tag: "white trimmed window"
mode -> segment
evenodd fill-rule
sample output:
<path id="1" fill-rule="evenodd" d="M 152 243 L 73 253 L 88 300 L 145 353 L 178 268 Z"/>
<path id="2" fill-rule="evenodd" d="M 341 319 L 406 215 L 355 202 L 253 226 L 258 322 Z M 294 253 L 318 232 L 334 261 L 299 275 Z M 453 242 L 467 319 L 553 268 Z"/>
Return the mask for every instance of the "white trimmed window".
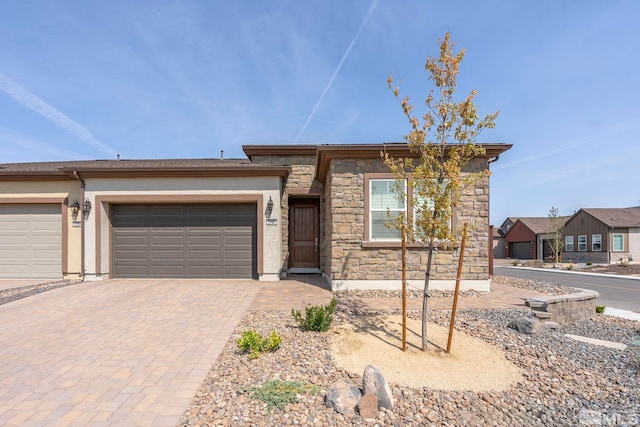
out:
<path id="1" fill-rule="evenodd" d="M 573 252 L 574 250 L 574 236 L 566 236 L 565 239 L 565 251 L 569 252 Z"/>
<path id="2" fill-rule="evenodd" d="M 592 236 L 592 251 L 601 251 L 602 249 L 602 235 L 600 234 L 595 234 L 593 235 Z"/>
<path id="3" fill-rule="evenodd" d="M 587 236 L 585 235 L 578 235 L 578 251 L 587 251 Z"/>
<path id="4" fill-rule="evenodd" d="M 387 211 L 392 218 L 397 217 L 402 214 L 406 215 L 406 198 L 402 201 L 398 192 L 395 179 L 371 179 L 369 182 L 369 222 L 369 239 L 373 241 L 396 241 L 401 239 L 401 232 L 399 229 L 389 228 L 385 225 L 388 219 Z M 404 184 L 404 192 L 406 195 L 406 181 Z"/>
<path id="5" fill-rule="evenodd" d="M 613 235 L 613 243 L 612 247 L 614 252 L 620 252 L 624 251 L 624 235 L 620 233 L 616 233 L 614 234 Z"/>

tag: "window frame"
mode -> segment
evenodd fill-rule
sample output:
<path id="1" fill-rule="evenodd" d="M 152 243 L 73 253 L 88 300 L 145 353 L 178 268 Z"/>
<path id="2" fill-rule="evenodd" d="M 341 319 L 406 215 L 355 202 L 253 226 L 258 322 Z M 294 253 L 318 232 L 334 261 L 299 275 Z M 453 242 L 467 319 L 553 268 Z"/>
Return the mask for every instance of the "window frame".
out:
<path id="1" fill-rule="evenodd" d="M 594 252 L 601 252 L 602 250 L 602 234 L 593 234 L 591 237 L 591 251 Z M 598 245 L 598 248 L 596 248 L 596 245 Z"/>
<path id="2" fill-rule="evenodd" d="M 578 235 L 577 244 L 578 253 L 579 252 L 587 252 L 588 246 L 588 236 L 586 235 Z M 584 238 L 584 242 L 582 244 L 581 242 L 581 238 Z M 581 246 L 581 245 L 583 245 L 585 246 Z M 581 247 L 582 247 L 584 248 L 582 249 Z"/>
<path id="3" fill-rule="evenodd" d="M 569 235 L 565 236 L 565 252 L 573 252 L 575 251 L 574 246 L 574 236 L 572 235 Z"/>
<path id="4" fill-rule="evenodd" d="M 624 252 L 624 246 L 625 248 L 624 239 L 624 233 L 612 233 L 612 252 Z M 621 247 L 620 249 L 616 249 L 616 236 L 620 236 L 621 240 Z"/>
<path id="5" fill-rule="evenodd" d="M 363 193 L 364 197 L 364 222 L 363 239 L 361 244 L 363 248 L 401 248 L 401 236 L 397 239 L 371 240 L 371 202 L 370 197 L 371 181 L 378 180 L 396 180 L 396 177 L 391 173 L 364 173 Z M 415 224 L 414 215 L 414 206 L 412 202 L 413 193 L 412 186 L 408 184 L 411 177 L 405 180 L 406 198 L 405 206 L 408 224 Z M 425 245 L 418 242 L 407 241 L 407 247 L 422 247 Z M 451 218 L 450 225 L 452 229 L 456 226 L 456 218 Z"/>
<path id="6" fill-rule="evenodd" d="M 372 195 L 373 183 L 379 181 L 384 181 L 391 182 L 396 181 L 395 177 L 388 178 L 384 177 L 373 177 L 368 180 L 367 193 L 368 206 L 367 210 L 368 216 L 368 229 L 366 237 L 367 241 L 372 242 L 401 242 L 401 236 L 394 238 L 373 238 L 374 229 L 373 224 L 374 219 L 372 213 L 375 212 L 384 212 L 386 217 L 386 211 L 403 213 L 407 216 L 409 211 L 408 207 L 409 203 L 407 191 L 407 183 L 405 179 L 404 186 L 405 197 L 404 204 L 404 208 L 373 208 L 371 203 Z M 393 198 L 397 201 L 394 194 Z M 400 233 L 399 229 L 397 233 Z"/>

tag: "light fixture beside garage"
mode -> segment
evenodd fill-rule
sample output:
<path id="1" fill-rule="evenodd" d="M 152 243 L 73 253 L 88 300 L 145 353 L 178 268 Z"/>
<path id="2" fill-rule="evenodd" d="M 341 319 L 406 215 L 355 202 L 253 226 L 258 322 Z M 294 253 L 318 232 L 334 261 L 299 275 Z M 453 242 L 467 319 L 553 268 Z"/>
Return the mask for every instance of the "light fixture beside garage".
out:
<path id="1" fill-rule="evenodd" d="M 69 206 L 71 210 L 72 220 L 77 220 L 78 214 L 80 209 L 80 205 L 78 201 L 77 200 L 73 200 L 75 201 Z"/>
<path id="2" fill-rule="evenodd" d="M 89 199 L 86 199 L 82 206 L 83 217 L 86 219 L 88 216 L 91 210 L 92 205 Z"/>
<path id="3" fill-rule="evenodd" d="M 272 200 L 271 195 L 267 203 L 265 214 L 266 218 L 270 218 L 272 213 L 274 204 Z"/>

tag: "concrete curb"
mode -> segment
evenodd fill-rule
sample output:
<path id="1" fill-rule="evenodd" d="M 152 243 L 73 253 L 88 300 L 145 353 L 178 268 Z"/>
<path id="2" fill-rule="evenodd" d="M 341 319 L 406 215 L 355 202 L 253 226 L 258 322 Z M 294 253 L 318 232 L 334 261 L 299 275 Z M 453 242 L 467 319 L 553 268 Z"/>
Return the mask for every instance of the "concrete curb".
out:
<path id="1" fill-rule="evenodd" d="M 583 272 L 572 270 L 550 269 L 529 267 L 513 266 L 493 266 L 496 267 L 514 269 L 520 269 L 536 271 L 569 274 L 573 274 L 591 276 L 601 277 L 618 278 L 626 279 L 639 280 L 640 282 L 640 277 L 636 276 L 619 275 L 611 274 L 592 273 L 588 272 Z"/>

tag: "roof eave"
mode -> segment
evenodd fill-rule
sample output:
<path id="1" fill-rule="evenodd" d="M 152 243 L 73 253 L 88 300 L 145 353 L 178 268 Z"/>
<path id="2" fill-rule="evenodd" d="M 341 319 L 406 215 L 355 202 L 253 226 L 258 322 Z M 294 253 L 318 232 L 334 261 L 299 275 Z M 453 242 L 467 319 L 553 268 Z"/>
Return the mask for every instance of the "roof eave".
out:
<path id="1" fill-rule="evenodd" d="M 318 146 L 316 162 L 316 172 L 315 179 L 324 183 L 330 164 L 331 160 L 340 158 L 359 159 L 365 159 L 380 158 L 382 152 L 388 153 L 393 157 L 399 158 L 406 157 L 418 157 L 418 155 L 410 150 L 407 143 L 381 143 L 383 144 L 333 145 L 324 145 Z M 513 144 L 489 143 L 487 144 L 477 144 L 485 148 L 485 155 L 478 157 L 487 158 L 493 158 L 510 149 Z"/>
<path id="2" fill-rule="evenodd" d="M 74 168 L 63 168 L 62 171 L 70 175 L 76 172 L 84 178 L 120 178 L 124 177 L 128 178 L 147 177 L 244 177 L 267 176 L 286 176 L 290 171 L 290 167 L 276 166 L 263 166 L 257 167 L 247 165 L 243 166 L 203 167 L 172 167 L 138 168 Z"/>

